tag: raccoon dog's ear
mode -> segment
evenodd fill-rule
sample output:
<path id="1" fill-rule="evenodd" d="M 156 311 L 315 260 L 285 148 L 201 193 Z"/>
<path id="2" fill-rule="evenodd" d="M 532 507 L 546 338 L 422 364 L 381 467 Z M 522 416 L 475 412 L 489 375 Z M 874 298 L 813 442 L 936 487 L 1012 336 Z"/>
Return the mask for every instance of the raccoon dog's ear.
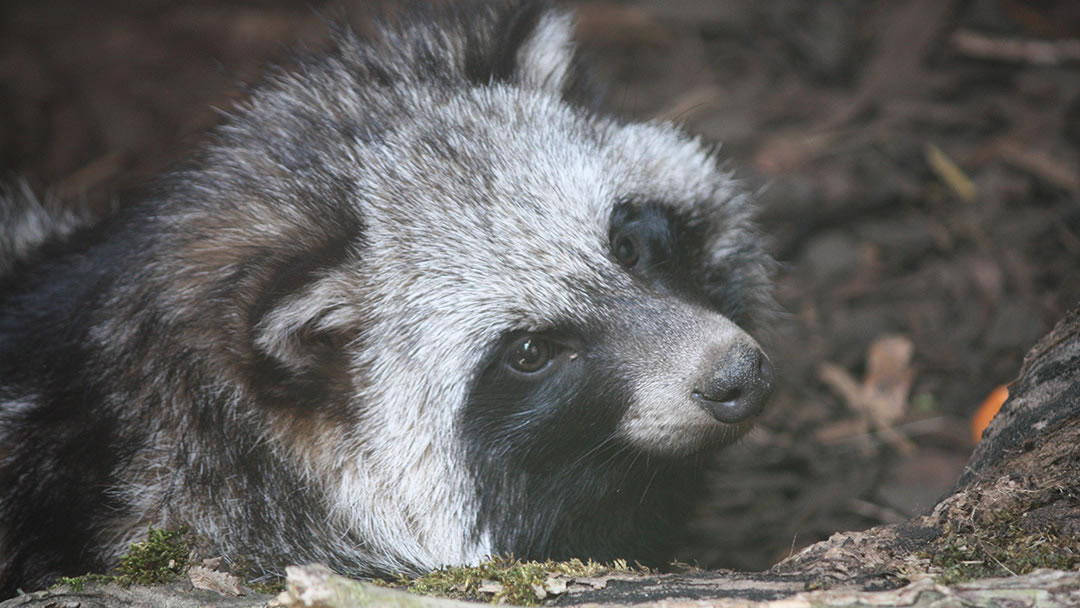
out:
<path id="1" fill-rule="evenodd" d="M 517 6 L 502 18 L 495 32 L 495 45 L 493 50 L 492 77 L 497 80 L 509 80 L 525 88 L 544 90 L 562 96 L 576 77 L 575 70 L 574 20 L 570 13 L 553 7 L 546 1 L 526 1 Z"/>
<path id="2" fill-rule="evenodd" d="M 357 336 L 340 317 L 342 312 L 333 303 L 342 301 L 334 282 L 325 277 L 315 278 L 325 268 L 302 268 L 281 273 L 269 286 L 253 311 L 249 330 L 251 346 L 254 352 L 253 375 L 256 384 L 253 388 L 263 394 L 271 403 L 279 402 L 291 407 L 318 407 L 344 392 L 348 386 L 347 347 Z"/>

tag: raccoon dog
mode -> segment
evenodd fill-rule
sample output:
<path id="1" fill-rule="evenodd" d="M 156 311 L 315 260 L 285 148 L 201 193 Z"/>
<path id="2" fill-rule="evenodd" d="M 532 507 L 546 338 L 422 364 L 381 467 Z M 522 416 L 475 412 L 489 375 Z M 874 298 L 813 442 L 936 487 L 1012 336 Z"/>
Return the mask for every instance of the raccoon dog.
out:
<path id="1" fill-rule="evenodd" d="M 186 525 L 212 542 L 226 559 L 244 558 L 268 573 L 289 563 L 319 561 L 350 574 L 410 573 L 510 553 L 518 557 L 665 560 L 676 528 L 703 487 L 702 465 L 711 451 L 741 436 L 764 405 L 772 386 L 772 366 L 751 335 L 771 311 L 768 258 L 752 223 L 750 202 L 719 164 L 713 149 L 667 124 L 626 124 L 587 108 L 568 14 L 541 2 L 441 3 L 387 19 L 372 40 L 342 32 L 331 50 L 269 80 L 217 130 L 192 163 L 166 176 L 145 200 L 70 235 L 65 219 L 20 236 L 17 220 L 4 230 L 7 275 L 0 281 L 0 588 L 4 596 L 67 575 L 108 568 L 147 528 Z M 8 195 L 5 215 L 26 214 L 33 205 Z"/>

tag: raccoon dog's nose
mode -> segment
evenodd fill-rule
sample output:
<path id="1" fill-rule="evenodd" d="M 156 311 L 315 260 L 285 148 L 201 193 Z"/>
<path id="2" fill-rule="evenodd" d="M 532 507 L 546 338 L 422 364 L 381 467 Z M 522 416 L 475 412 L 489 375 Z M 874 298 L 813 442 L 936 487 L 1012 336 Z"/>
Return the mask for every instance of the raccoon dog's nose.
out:
<path id="1" fill-rule="evenodd" d="M 774 383 L 774 368 L 763 352 L 754 345 L 741 345 L 727 350 L 714 365 L 710 373 L 698 382 L 692 395 L 699 405 L 721 422 L 731 424 L 742 422 L 759 414 L 770 397 Z"/>

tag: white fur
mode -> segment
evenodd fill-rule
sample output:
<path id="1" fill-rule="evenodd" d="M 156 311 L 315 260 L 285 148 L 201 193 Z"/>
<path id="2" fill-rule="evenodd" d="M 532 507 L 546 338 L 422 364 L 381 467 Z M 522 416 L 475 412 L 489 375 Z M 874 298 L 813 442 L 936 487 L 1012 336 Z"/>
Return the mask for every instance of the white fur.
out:
<path id="1" fill-rule="evenodd" d="M 522 45 L 518 52 L 519 80 L 522 86 L 558 94 L 564 89 L 573 58 L 573 18 L 567 13 L 547 13 L 542 16 L 528 39 Z"/>
<path id="2" fill-rule="evenodd" d="M 679 204 L 711 200 L 722 206 L 735 192 L 702 145 L 658 124 L 623 127 L 578 115 L 545 94 L 526 96 L 514 89 L 493 86 L 447 102 L 418 88 L 412 93 L 431 123 L 395 132 L 387 142 L 352 153 L 366 162 L 356 179 L 365 185 L 362 204 L 368 220 L 365 257 L 379 263 L 342 267 L 311 289 L 307 298 L 284 305 L 266 326 L 269 335 L 283 335 L 329 308 L 322 324 L 363 328 L 353 366 L 355 376 L 366 380 L 353 397 L 364 411 L 364 421 L 341 442 L 334 465 L 311 476 L 338 481 L 328 489 L 337 524 L 377 543 L 371 548 L 390 568 L 472 563 L 491 553 L 490 539 L 470 540 L 478 511 L 455 429 L 471 377 L 489 344 L 505 332 L 524 329 L 539 331 L 566 319 L 586 320 L 603 313 L 567 290 L 564 280 L 614 295 L 634 288 L 629 276 L 612 261 L 607 250 L 608 217 L 620 194 Z M 722 316 L 689 306 L 665 310 L 667 330 L 643 338 L 633 367 L 635 399 L 618 433 L 649 451 L 677 453 L 689 452 L 724 429 L 690 399 L 689 369 L 696 369 L 705 348 L 749 337 Z M 485 164 L 464 172 L 422 145 L 422 131 L 434 128 L 462 157 Z M 581 135 L 599 130 L 608 140 L 602 144 Z M 406 201 L 393 184 L 410 183 Z"/>

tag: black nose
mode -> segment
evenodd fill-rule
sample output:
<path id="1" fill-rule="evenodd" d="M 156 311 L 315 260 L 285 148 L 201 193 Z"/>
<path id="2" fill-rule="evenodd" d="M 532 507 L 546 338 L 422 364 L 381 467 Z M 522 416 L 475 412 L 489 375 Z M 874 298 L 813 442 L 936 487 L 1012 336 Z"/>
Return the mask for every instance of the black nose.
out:
<path id="1" fill-rule="evenodd" d="M 744 421 L 760 413 L 771 394 L 774 383 L 774 370 L 770 360 L 754 345 L 741 345 L 727 351 L 714 365 L 711 373 L 700 381 L 693 393 L 694 399 L 707 411 L 720 422 L 732 424 Z"/>

